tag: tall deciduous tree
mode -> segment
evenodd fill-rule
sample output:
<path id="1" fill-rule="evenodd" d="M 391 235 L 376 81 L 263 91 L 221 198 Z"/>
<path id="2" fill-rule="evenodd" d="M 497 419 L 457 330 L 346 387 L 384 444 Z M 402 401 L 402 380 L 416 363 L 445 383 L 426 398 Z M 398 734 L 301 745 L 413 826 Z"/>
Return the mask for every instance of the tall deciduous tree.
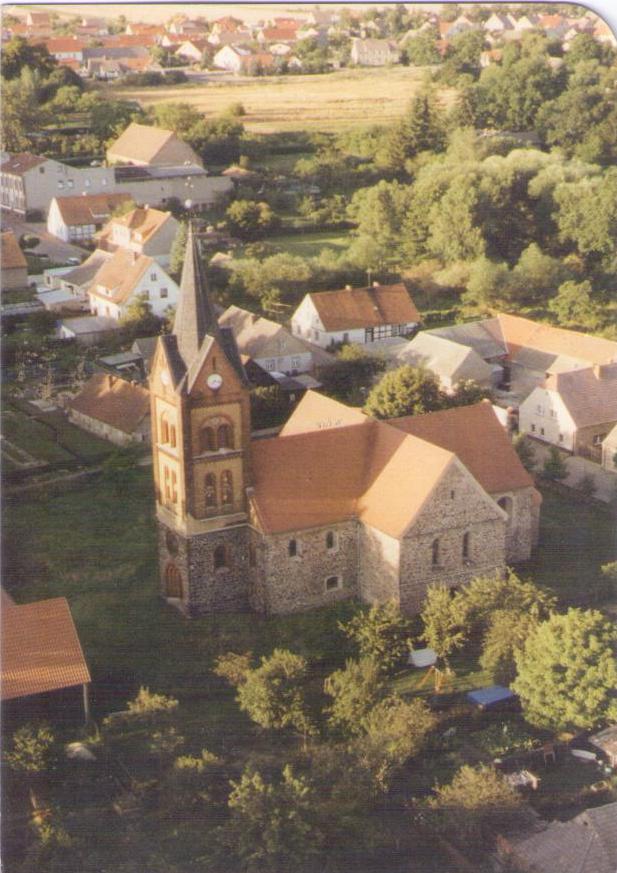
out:
<path id="1" fill-rule="evenodd" d="M 252 873 L 282 873 L 287 870 L 299 870 L 313 856 L 318 853 L 323 839 L 314 814 L 315 803 L 310 786 L 303 777 L 294 775 L 291 767 L 285 766 L 280 782 L 266 782 L 259 772 L 246 769 L 238 782 L 231 782 L 232 790 L 228 802 L 231 815 L 228 823 L 222 830 L 222 842 L 225 849 L 238 859 L 242 869 Z"/>
<path id="2" fill-rule="evenodd" d="M 615 658 L 616 630 L 600 612 L 592 610 L 569 609 L 566 614 L 555 614 L 538 626 L 528 639 L 523 650 L 517 657 L 518 676 L 512 686 L 521 699 L 526 719 L 534 724 L 555 730 L 566 729 L 590 729 L 603 722 L 617 719 L 617 703 L 613 694 L 617 683 L 617 663 Z"/>
<path id="3" fill-rule="evenodd" d="M 443 408 L 444 400 L 437 377 L 431 372 L 422 368 L 407 365 L 385 374 L 368 396 L 364 411 L 375 418 L 386 419 L 429 412 Z"/>
<path id="4" fill-rule="evenodd" d="M 324 686 L 325 693 L 333 699 L 328 711 L 331 724 L 336 728 L 351 736 L 361 734 L 363 721 L 375 704 L 383 697 L 385 689 L 384 680 L 377 664 L 370 658 L 363 658 L 358 661 L 348 660 L 344 669 L 336 671 L 326 678 Z"/>
<path id="5" fill-rule="evenodd" d="M 262 658 L 260 666 L 247 672 L 244 681 L 238 686 L 237 699 L 241 709 L 245 711 L 253 721 L 265 728 L 283 729 L 291 728 L 305 736 L 313 731 L 305 698 L 305 689 L 308 673 L 308 666 L 304 657 L 282 649 L 275 649 L 271 656 Z"/>
<path id="6" fill-rule="evenodd" d="M 361 657 L 370 657 L 384 674 L 388 674 L 402 664 L 410 649 L 410 621 L 404 617 L 395 601 L 391 600 L 383 604 L 375 605 L 368 610 L 359 613 L 346 623 L 340 623 L 339 626 L 348 637 L 356 643 Z"/>
<path id="7" fill-rule="evenodd" d="M 448 665 L 451 655 L 464 644 L 466 637 L 459 612 L 449 589 L 444 586 L 432 586 L 428 589 L 421 615 L 423 626 L 422 636 L 427 646 L 434 650 L 439 660 Z"/>

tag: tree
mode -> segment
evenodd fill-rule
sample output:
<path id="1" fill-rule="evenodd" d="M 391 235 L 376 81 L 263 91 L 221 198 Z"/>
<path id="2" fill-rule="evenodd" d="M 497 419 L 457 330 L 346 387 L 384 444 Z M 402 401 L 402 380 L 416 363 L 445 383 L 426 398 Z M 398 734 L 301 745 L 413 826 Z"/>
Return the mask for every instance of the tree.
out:
<path id="1" fill-rule="evenodd" d="M 349 735 L 361 734 L 363 720 L 374 706 L 383 696 L 385 688 L 384 681 L 378 666 L 371 658 L 362 658 L 358 661 L 348 659 L 344 669 L 338 670 L 328 676 L 324 683 L 324 692 L 333 699 L 328 709 L 330 723 L 334 727 Z"/>
<path id="2" fill-rule="evenodd" d="M 447 406 L 465 406 L 475 404 L 485 399 L 490 399 L 491 393 L 488 389 L 484 388 L 472 379 L 458 381 L 455 386 L 452 394 L 448 396 L 446 402 Z"/>
<path id="3" fill-rule="evenodd" d="M 147 688 L 142 686 L 134 700 L 128 702 L 127 707 L 127 711 L 132 717 L 148 719 L 173 712 L 178 708 L 178 700 L 165 695 L 152 692 Z"/>
<path id="4" fill-rule="evenodd" d="M 260 666 L 247 672 L 245 680 L 237 687 L 237 700 L 241 709 L 247 713 L 251 719 L 263 728 L 278 729 L 291 728 L 306 736 L 314 731 L 308 712 L 304 690 L 308 675 L 308 665 L 303 657 L 286 650 L 275 649 L 269 657 L 262 658 Z"/>
<path id="5" fill-rule="evenodd" d="M 401 614 L 399 606 L 393 599 L 385 603 L 372 606 L 369 610 L 360 612 L 346 623 L 339 623 L 340 628 L 348 638 L 356 643 L 361 657 L 372 659 L 383 674 L 389 674 L 403 663 L 411 648 L 410 631 L 410 622 Z"/>
<path id="6" fill-rule="evenodd" d="M 388 791 L 394 773 L 410 759 L 419 753 L 423 746 L 427 736 L 436 724 L 436 718 L 424 701 L 416 699 L 408 702 L 396 697 L 388 697 L 375 705 L 365 717 L 362 725 L 364 733 L 354 743 L 354 749 L 362 765 L 371 772 L 374 781 L 382 792 Z"/>
<path id="7" fill-rule="evenodd" d="M 432 65 L 441 63 L 441 57 L 437 45 L 438 35 L 434 29 L 427 29 L 427 30 L 407 40 L 404 45 L 404 51 L 410 64 L 418 66 Z"/>
<path id="8" fill-rule="evenodd" d="M 320 378 L 322 382 L 324 393 L 352 405 L 358 405 L 364 401 L 363 395 L 372 383 L 376 375 L 385 369 L 386 364 L 384 359 L 376 355 L 367 353 L 361 345 L 344 345 L 337 355 L 337 360 L 320 370 Z"/>
<path id="9" fill-rule="evenodd" d="M 510 294 L 526 301 L 535 301 L 544 302 L 551 296 L 564 279 L 564 268 L 560 261 L 548 255 L 544 254 L 536 243 L 531 243 L 522 253 L 513 271 L 510 286 Z"/>
<path id="10" fill-rule="evenodd" d="M 534 615 L 507 609 L 497 609 L 491 613 L 482 645 L 482 651 L 479 661 L 481 668 L 487 672 L 494 683 L 508 687 L 514 680 L 516 676 L 516 657 L 522 650 L 529 635 L 534 631 L 538 624 L 538 620 Z"/>
<path id="11" fill-rule="evenodd" d="M 226 211 L 226 220 L 231 232 L 242 239 L 255 239 L 278 226 L 280 222 L 279 218 L 267 203 L 244 200 L 235 200 Z"/>
<path id="12" fill-rule="evenodd" d="M 39 105 L 38 98 L 38 90 L 40 83 L 39 74 L 25 66 L 18 77 L 2 83 L 2 112 L 0 116 L 2 149 L 13 152 L 25 151 L 32 147 L 31 134 L 37 130 L 46 123 L 48 116 L 47 110 Z"/>
<path id="13" fill-rule="evenodd" d="M 364 409 L 367 414 L 379 419 L 395 418 L 407 415 L 421 414 L 443 408 L 444 400 L 437 377 L 431 372 L 423 368 L 406 365 L 395 370 L 387 372 L 369 394 Z"/>
<path id="14" fill-rule="evenodd" d="M 555 730 L 571 730 L 590 729 L 603 722 L 617 719 L 617 702 L 614 696 L 614 690 L 617 683 L 617 664 L 615 658 L 617 630 L 599 611 L 570 608 L 566 614 L 554 614 L 546 621 L 540 624 L 528 639 L 522 652 L 518 654 L 516 660 L 518 676 L 511 687 L 520 697 L 526 719 L 533 724 Z"/>
<path id="15" fill-rule="evenodd" d="M 427 805 L 430 812 L 429 821 L 436 830 L 454 834 L 462 842 L 480 842 L 485 843 L 492 840 L 500 829 L 507 827 L 521 818 L 523 814 L 523 800 L 520 794 L 506 782 L 504 778 L 491 767 L 484 765 L 474 768 L 465 764 L 457 773 L 451 782 L 436 789 L 435 796 L 429 799 Z"/>
<path id="16" fill-rule="evenodd" d="M 403 185 L 396 181 L 389 182 L 382 179 L 376 185 L 356 191 L 347 209 L 347 216 L 358 225 L 355 234 L 357 238 L 351 245 L 349 257 L 361 267 L 375 269 L 397 260 L 400 247 L 400 230 L 410 205 L 411 193 L 409 186 Z"/>
<path id="17" fill-rule="evenodd" d="M 153 314 L 151 305 L 144 294 L 140 294 L 133 302 L 128 305 L 124 314 L 120 319 L 120 323 L 122 327 L 127 329 L 134 337 L 141 336 L 150 336 L 161 332 L 162 324 L 162 320 Z"/>
<path id="18" fill-rule="evenodd" d="M 562 183 L 556 187 L 554 196 L 558 209 L 557 218 L 560 240 L 573 242 L 578 252 L 585 260 L 588 265 L 602 265 L 609 269 L 614 269 L 617 252 L 617 168 L 610 168 L 600 175 Z"/>
<path id="19" fill-rule="evenodd" d="M 480 30 L 472 30 L 458 34 L 452 38 L 446 51 L 442 73 L 442 77 L 445 82 L 453 84 L 462 73 L 477 79 L 481 70 L 480 57 L 485 45 L 484 33 Z"/>
<path id="20" fill-rule="evenodd" d="M 566 463 L 557 446 L 550 446 L 549 453 L 549 457 L 544 461 L 543 468 L 543 476 L 550 481 L 561 481 L 567 477 L 568 471 Z"/>
<path id="21" fill-rule="evenodd" d="M 545 620 L 555 608 L 556 602 L 555 597 L 548 591 L 529 581 L 521 580 L 514 571 L 508 570 L 506 575 L 497 574 L 493 576 L 477 577 L 457 593 L 454 603 L 456 612 L 467 636 L 472 636 L 487 632 L 495 611 L 504 611 L 512 614 L 532 616 L 536 621 Z"/>
<path id="22" fill-rule="evenodd" d="M 178 278 L 181 273 L 184 261 L 188 234 L 188 226 L 186 222 L 181 222 L 171 247 L 170 254 L 170 263 L 169 267 L 171 275 Z"/>
<path id="23" fill-rule="evenodd" d="M 3 47 L 2 55 L 0 59 L 0 71 L 3 78 L 8 81 L 19 78 L 23 69 L 27 69 L 33 72 L 38 72 L 41 77 L 48 77 L 57 66 L 57 61 L 49 52 L 45 44 L 34 44 L 21 37 L 17 36 L 8 41 Z"/>
<path id="24" fill-rule="evenodd" d="M 29 792 L 31 805 L 35 810 L 39 808 L 39 801 L 36 792 L 37 787 L 42 777 L 54 764 L 54 753 L 55 737 L 48 725 L 25 725 L 15 732 L 8 748 L 3 751 L 3 758 L 12 770 L 23 775 L 29 785 Z"/>
<path id="25" fill-rule="evenodd" d="M 528 472 L 532 472 L 536 466 L 535 453 L 531 442 L 524 433 L 518 433 L 513 436 L 512 443 L 514 448 L 522 464 Z"/>
<path id="26" fill-rule="evenodd" d="M 230 819 L 221 834 L 221 840 L 224 848 L 239 860 L 242 869 L 252 873 L 281 873 L 288 870 L 298 870 L 313 856 L 319 852 L 323 838 L 315 819 L 313 794 L 309 785 L 303 777 L 294 775 L 291 767 L 285 765 L 280 781 L 276 783 L 267 783 L 258 771 L 246 768 L 239 782 L 231 782 L 232 790 L 228 800 Z M 226 854 L 225 865 L 229 862 Z"/>
<path id="27" fill-rule="evenodd" d="M 438 658 L 447 666 L 450 658 L 454 651 L 463 645 L 466 637 L 462 627 L 460 616 L 450 590 L 444 586 L 430 586 L 427 591 L 421 615 L 423 626 L 422 636 L 427 646 L 435 651 Z"/>
<path id="28" fill-rule="evenodd" d="M 472 263 L 466 292 L 462 295 L 462 301 L 466 307 L 470 307 L 481 312 L 486 312 L 501 302 L 507 296 L 510 278 L 510 272 L 506 263 L 491 260 L 484 256 L 482 256 Z"/>
<path id="29" fill-rule="evenodd" d="M 252 655 L 250 652 L 239 654 L 232 652 L 228 652 L 219 656 L 216 661 L 213 670 L 214 674 L 229 682 L 232 686 L 237 687 L 245 682 L 251 669 Z"/>
<path id="30" fill-rule="evenodd" d="M 479 195 L 476 182 L 472 177 L 460 176 L 454 179 L 440 201 L 438 209 L 434 209 L 431 215 L 431 227 L 427 243 L 430 252 L 448 264 L 460 260 L 471 261 L 481 257 L 484 253 L 486 245 L 478 219 Z"/>
<path id="31" fill-rule="evenodd" d="M 601 319 L 601 310 L 592 297 L 592 286 L 588 279 L 581 282 L 568 281 L 560 285 L 557 295 L 548 302 L 548 309 L 557 316 L 559 323 L 567 327 L 579 327 L 592 329 L 597 328 Z"/>

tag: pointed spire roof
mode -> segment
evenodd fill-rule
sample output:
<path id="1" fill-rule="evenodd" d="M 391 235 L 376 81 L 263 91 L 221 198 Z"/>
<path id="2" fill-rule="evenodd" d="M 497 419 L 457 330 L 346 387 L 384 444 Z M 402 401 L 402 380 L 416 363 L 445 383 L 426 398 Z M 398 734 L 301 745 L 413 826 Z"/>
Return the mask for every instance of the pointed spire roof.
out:
<path id="1" fill-rule="evenodd" d="M 174 323 L 173 333 L 177 339 L 177 347 L 185 365 L 188 369 L 200 350 L 206 334 L 220 339 L 218 322 L 214 308 L 209 295 L 205 273 L 197 239 L 191 222 L 189 222 L 186 248 L 181 280 L 179 300 Z"/>

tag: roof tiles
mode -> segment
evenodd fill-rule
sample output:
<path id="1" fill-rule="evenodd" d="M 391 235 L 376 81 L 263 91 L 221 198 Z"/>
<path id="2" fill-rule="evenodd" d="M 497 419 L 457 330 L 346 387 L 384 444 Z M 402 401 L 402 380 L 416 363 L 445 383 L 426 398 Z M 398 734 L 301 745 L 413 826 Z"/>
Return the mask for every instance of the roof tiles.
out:
<path id="1" fill-rule="evenodd" d="M 391 285 L 374 285 L 363 288 L 347 288 L 335 291 L 313 293 L 309 296 L 318 313 L 324 328 L 327 332 L 392 324 L 418 323 L 422 320 L 403 282 Z"/>

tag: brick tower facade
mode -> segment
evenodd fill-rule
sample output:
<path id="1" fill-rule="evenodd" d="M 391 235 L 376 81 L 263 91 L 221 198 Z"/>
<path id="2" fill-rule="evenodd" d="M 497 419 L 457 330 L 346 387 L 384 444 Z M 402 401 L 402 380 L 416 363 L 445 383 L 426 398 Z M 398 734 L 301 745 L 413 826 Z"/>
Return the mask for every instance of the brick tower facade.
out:
<path id="1" fill-rule="evenodd" d="M 180 297 L 172 334 L 160 337 L 153 361 L 150 380 L 153 464 L 159 537 L 160 586 L 162 596 L 190 615 L 246 609 L 249 605 L 248 580 L 249 533 L 247 523 L 246 489 L 250 484 L 249 454 L 250 426 L 250 402 L 247 382 L 231 329 L 220 328 L 209 295 L 196 236 L 190 226 L 181 281 Z"/>

